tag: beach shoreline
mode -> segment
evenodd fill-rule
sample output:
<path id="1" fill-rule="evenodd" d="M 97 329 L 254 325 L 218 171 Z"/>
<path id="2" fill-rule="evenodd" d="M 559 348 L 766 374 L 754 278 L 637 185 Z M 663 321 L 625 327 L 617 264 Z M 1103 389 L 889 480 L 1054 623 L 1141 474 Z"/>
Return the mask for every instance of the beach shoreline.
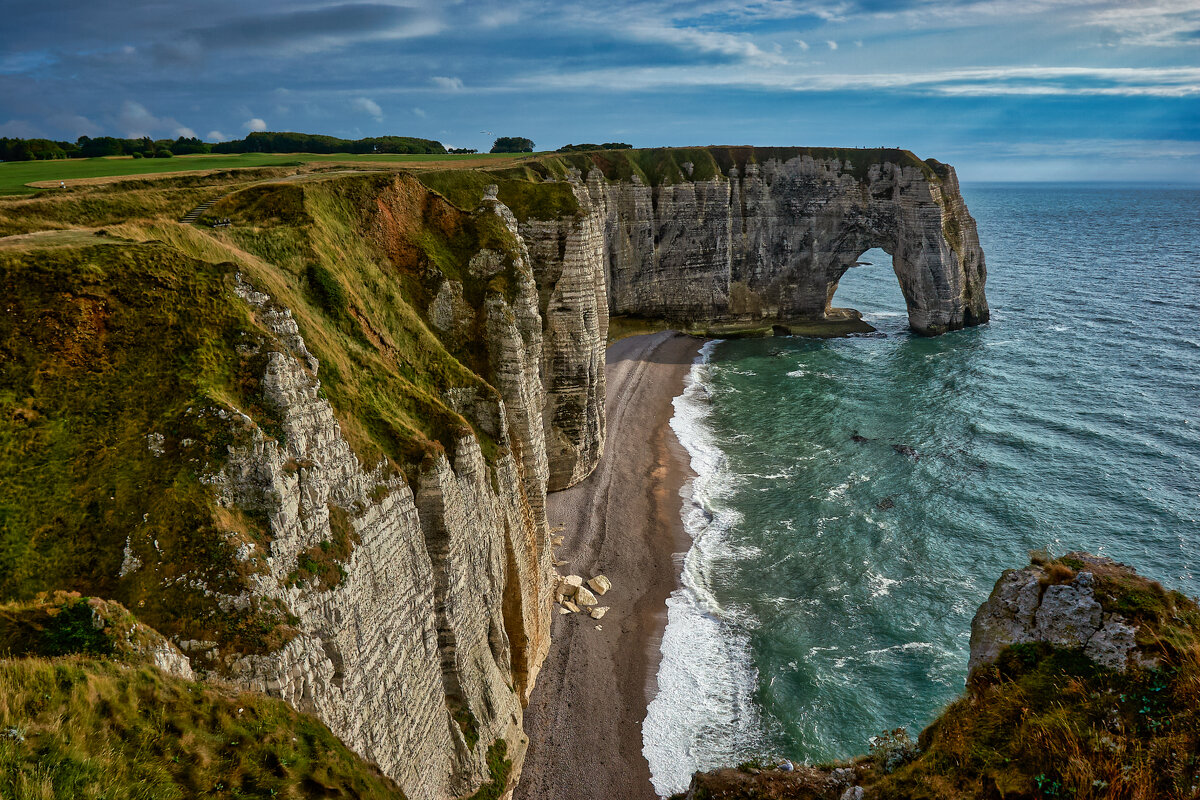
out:
<path id="1" fill-rule="evenodd" d="M 680 560 L 691 544 L 681 520 L 681 490 L 690 475 L 688 456 L 670 426 L 674 398 L 680 395 L 702 341 L 671 331 L 622 339 L 608 348 L 606 367 L 606 439 L 603 457 L 593 474 L 576 486 L 548 496 L 547 511 L 550 524 L 565 541 L 554 550 L 556 559 L 569 562 L 557 568 L 561 574 L 606 575 L 614 587 L 598 601 L 611 610 L 598 622 L 583 614 L 561 614 L 555 605 L 550 649 L 525 713 L 525 730 L 530 740 L 515 800 L 557 800 L 594 797 L 656 798 L 642 749 L 642 723 L 655 690 L 661 643 L 667 620 L 666 598 L 679 586 Z"/>

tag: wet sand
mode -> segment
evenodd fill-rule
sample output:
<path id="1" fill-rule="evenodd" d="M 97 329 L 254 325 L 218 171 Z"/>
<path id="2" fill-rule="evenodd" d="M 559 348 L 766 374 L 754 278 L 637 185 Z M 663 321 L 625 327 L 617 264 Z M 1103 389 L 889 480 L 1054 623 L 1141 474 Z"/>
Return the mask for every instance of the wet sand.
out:
<path id="1" fill-rule="evenodd" d="M 665 599 L 678 586 L 679 560 L 690 545 L 681 523 L 679 490 L 688 476 L 687 455 L 671 431 L 672 401 L 680 393 L 701 341 L 666 332 L 623 339 L 608 347 L 606 373 L 607 439 L 599 467 L 580 484 L 548 497 L 548 520 L 565 541 L 556 550 L 560 574 L 607 575 L 614 586 L 598 603 L 611 609 L 599 622 L 583 614 L 561 615 L 555 605 L 550 649 L 525 713 L 525 731 L 531 740 L 514 800 L 655 799 L 642 749 L 642 725 L 653 691 L 666 615 Z"/>

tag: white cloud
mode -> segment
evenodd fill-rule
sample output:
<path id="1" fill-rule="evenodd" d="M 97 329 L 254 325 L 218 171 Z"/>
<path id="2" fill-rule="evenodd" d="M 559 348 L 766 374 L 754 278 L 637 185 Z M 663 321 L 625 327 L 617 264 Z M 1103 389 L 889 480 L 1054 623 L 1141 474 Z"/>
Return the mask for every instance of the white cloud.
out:
<path id="1" fill-rule="evenodd" d="M 693 86 L 741 86 L 789 91 L 890 90 L 949 96 L 989 96 L 1012 95 L 1045 96 L 1131 96 L 1186 97 L 1200 95 L 1200 67 L 1158 68 L 1015 67 L 971 68 L 912 73 L 893 72 L 865 73 L 789 74 L 785 70 L 754 68 L 738 64 L 699 70 L 688 67 L 624 68 L 567 74 L 547 73 L 519 81 L 518 85 L 536 85 L 542 88 L 568 89 L 620 87 L 624 90 Z"/>
<path id="2" fill-rule="evenodd" d="M 456 77 L 436 76 L 431 79 L 434 85 L 446 91 L 458 91 L 462 90 L 464 85 L 462 79 Z"/>
<path id="3" fill-rule="evenodd" d="M 834 51 L 838 49 L 838 43 L 834 40 L 826 40 L 826 44 L 831 51 Z"/>
<path id="4" fill-rule="evenodd" d="M 172 137 L 196 135 L 191 128 L 183 125 L 172 117 L 158 118 L 143 105 L 127 99 L 122 105 L 116 121 L 117 128 L 125 137 L 134 138 L 162 136 L 167 131 Z"/>
<path id="5" fill-rule="evenodd" d="M 213 142 L 228 141 L 230 138 L 223 133 L 217 130 L 212 130 L 206 135 L 205 140 Z"/>
<path id="6" fill-rule="evenodd" d="M 805 41 L 801 39 L 796 39 L 795 41 L 802 51 L 807 51 L 810 49 L 810 45 Z"/>
<path id="7" fill-rule="evenodd" d="M 624 27 L 623 33 L 635 41 L 661 43 L 706 54 L 715 54 L 764 63 L 782 63 L 783 59 L 763 51 L 746 35 L 649 22 Z"/>
<path id="8" fill-rule="evenodd" d="M 266 131 L 268 126 L 264 120 L 260 118 L 252 118 L 243 123 L 243 127 L 248 131 L 255 132 L 261 132 Z"/>
<path id="9" fill-rule="evenodd" d="M 1200 28 L 1200 6 L 1193 0 L 1154 0 L 1148 3 L 1131 2 L 1093 12 L 1087 20 L 1088 24 L 1108 28 L 1116 32 L 1123 44 L 1154 47 L 1190 45 L 1194 47 L 1200 44 L 1197 32 Z"/>
<path id="10" fill-rule="evenodd" d="M 353 109 L 367 114 L 378 122 L 382 122 L 383 118 L 383 113 L 381 108 L 377 102 L 365 97 L 359 97 L 354 99 L 351 103 Z"/>
<path id="11" fill-rule="evenodd" d="M 427 118 L 427 112 L 423 109 L 419 107 L 413 107 L 412 112 L 415 115 L 421 118 Z"/>
<path id="12" fill-rule="evenodd" d="M 862 48 L 863 46 L 863 41 L 861 40 L 856 40 L 855 39 L 854 44 L 856 48 Z"/>

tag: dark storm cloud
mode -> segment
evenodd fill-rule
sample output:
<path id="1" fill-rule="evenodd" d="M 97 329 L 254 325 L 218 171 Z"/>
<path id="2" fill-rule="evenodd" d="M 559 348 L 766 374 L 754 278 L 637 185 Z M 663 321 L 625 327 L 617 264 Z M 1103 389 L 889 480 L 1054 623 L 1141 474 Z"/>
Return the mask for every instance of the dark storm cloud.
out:
<path id="1" fill-rule="evenodd" d="M 207 48 L 275 47 L 304 46 L 315 42 L 336 44 L 356 39 L 401 38 L 435 33 L 440 27 L 435 15 L 426 9 L 371 3 L 355 3 L 338 5 L 320 9 L 236 18 L 215 25 L 194 30 L 187 34 Z"/>

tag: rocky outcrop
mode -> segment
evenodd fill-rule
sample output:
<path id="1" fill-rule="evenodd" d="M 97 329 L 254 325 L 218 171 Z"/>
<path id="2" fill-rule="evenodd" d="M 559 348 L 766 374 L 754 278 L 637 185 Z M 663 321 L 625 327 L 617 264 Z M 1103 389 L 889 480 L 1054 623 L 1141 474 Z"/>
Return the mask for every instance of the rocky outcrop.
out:
<path id="1" fill-rule="evenodd" d="M 1097 664 L 1123 672 L 1133 658 L 1138 664 L 1146 661 L 1136 652 L 1138 626 L 1120 614 L 1105 611 L 1096 594 L 1096 569 L 1111 570 L 1116 564 L 1109 559 L 1082 553 L 1072 553 L 1065 558 L 1079 563 L 1080 569 L 1075 573 L 1060 565 L 1052 569 L 1037 561 L 1020 570 L 1007 570 L 997 582 L 991 595 L 974 616 L 971 632 L 969 670 L 994 662 L 1005 648 L 1013 645 L 1042 642 L 1059 648 L 1080 649 Z"/>
<path id="2" fill-rule="evenodd" d="M 225 666 L 242 685 L 282 697 L 296 708 L 317 714 L 345 743 L 397 780 L 410 798 L 442 798 L 470 794 L 489 779 L 488 748 L 498 740 L 506 741 L 508 755 L 518 770 L 526 742 L 521 727 L 521 705 L 546 645 L 549 609 L 544 522 L 539 530 L 525 493 L 521 466 L 510 451 L 486 464 L 475 437 L 464 434 L 452 456 L 430 457 L 421 468 L 415 493 L 403 478 L 361 465 L 345 439 L 315 376 L 320 366 L 303 345 L 290 314 L 239 277 L 237 289 L 275 339 L 260 346 L 270 348 L 263 389 L 281 417 L 282 436 L 271 439 L 245 419 L 247 444 L 233 447 L 221 473 L 211 477 L 224 506 L 263 514 L 269 522 L 270 544 L 265 550 L 243 541 L 239 557 L 257 567 L 251 596 L 276 602 L 293 621 L 294 635 L 284 647 L 267 655 L 245 656 Z M 302 560 L 347 538 L 353 544 L 333 586 L 314 576 L 296 575 Z M 501 442 L 509 442 L 504 403 L 494 414 Z M 488 307 L 491 315 L 512 322 L 504 310 Z M 229 600 L 230 604 L 249 603 L 250 596 Z"/>

